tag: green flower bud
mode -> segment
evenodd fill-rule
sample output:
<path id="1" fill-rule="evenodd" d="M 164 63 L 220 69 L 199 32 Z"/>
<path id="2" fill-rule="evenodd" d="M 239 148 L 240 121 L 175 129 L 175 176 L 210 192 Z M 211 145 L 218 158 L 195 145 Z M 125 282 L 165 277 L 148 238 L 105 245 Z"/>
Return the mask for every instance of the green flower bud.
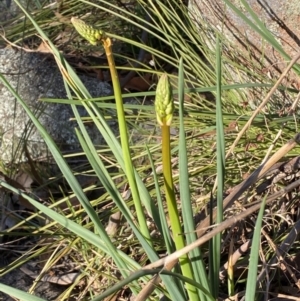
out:
<path id="1" fill-rule="evenodd" d="M 155 103 L 155 107 L 157 119 L 158 122 L 161 126 L 165 124 L 165 125 L 170 126 L 172 120 L 174 108 L 173 96 L 172 91 L 172 87 L 168 77 L 167 74 L 163 74 L 159 80 L 157 85 L 156 92 Z"/>
<path id="2" fill-rule="evenodd" d="M 72 16 L 71 21 L 72 23 L 75 28 L 79 34 L 83 37 L 93 45 L 96 45 L 98 41 L 102 39 L 104 36 L 104 35 L 103 31 L 96 29 L 91 26 L 86 24 L 83 20 L 73 17 Z"/>

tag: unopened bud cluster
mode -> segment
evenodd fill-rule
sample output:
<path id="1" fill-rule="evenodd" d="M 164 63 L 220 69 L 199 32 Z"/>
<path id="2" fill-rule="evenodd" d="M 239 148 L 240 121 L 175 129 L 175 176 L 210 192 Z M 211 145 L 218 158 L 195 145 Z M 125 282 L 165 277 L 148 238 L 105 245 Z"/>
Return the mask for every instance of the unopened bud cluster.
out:
<path id="1" fill-rule="evenodd" d="M 73 17 L 72 16 L 71 21 L 72 23 L 75 28 L 79 34 L 83 37 L 93 45 L 96 45 L 104 36 L 104 34 L 102 30 L 96 29 L 91 26 L 86 24 L 85 22 L 80 19 Z"/>
<path id="2" fill-rule="evenodd" d="M 170 126 L 172 120 L 174 108 L 172 89 L 171 84 L 167 75 L 168 74 L 163 74 L 158 82 L 156 92 L 155 105 L 157 120 L 158 122 L 161 126 L 165 124 L 166 125 Z"/>

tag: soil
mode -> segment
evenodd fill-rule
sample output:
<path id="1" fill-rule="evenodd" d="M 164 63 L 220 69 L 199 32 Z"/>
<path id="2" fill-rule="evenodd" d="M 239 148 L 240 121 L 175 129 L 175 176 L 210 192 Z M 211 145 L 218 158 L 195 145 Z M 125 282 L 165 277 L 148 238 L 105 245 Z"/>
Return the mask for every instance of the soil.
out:
<path id="1" fill-rule="evenodd" d="M 3 276 L 0 276 L 0 283 L 19 289 L 23 291 L 28 291 L 34 283 L 34 279 L 33 279 L 24 273 L 19 269 L 14 270 Z M 64 287 L 47 282 L 38 282 L 36 286 L 33 294 L 46 300 L 54 300 L 66 289 Z M 17 300 L 1 292 L 0 293 L 0 301 L 10 301 Z"/>

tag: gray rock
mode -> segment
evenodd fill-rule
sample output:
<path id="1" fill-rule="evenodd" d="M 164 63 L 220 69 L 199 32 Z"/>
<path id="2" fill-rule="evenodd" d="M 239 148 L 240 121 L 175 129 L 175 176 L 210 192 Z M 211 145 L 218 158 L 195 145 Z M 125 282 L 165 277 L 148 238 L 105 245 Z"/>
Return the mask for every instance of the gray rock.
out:
<path id="1" fill-rule="evenodd" d="M 3 0 L 1 1 L 0 2 L 0 22 L 2 22 L 10 20 L 17 15 L 17 14 L 20 10 L 14 2 L 15 1 L 7 0 Z"/>
<path id="2" fill-rule="evenodd" d="M 61 98 L 66 99 L 65 89 L 61 75 L 55 64 L 54 60 L 50 60 L 44 55 L 36 53 L 27 53 L 6 48 L 0 50 L 0 71 L 6 79 L 35 114 L 54 140 L 63 151 L 79 149 L 79 144 L 75 134 L 74 128 L 77 124 L 69 119 L 73 117 L 72 109 L 68 105 L 40 102 L 39 98 Z M 24 154 L 24 142 L 33 160 L 40 160 L 48 156 L 48 151 L 43 139 L 30 120 L 23 108 L 3 84 L 0 79 L 0 160 L 5 163 L 11 162 L 15 163 L 28 160 Z M 111 88 L 109 84 L 100 81 L 95 78 L 91 78 L 86 76 L 79 76 L 93 97 L 105 96 L 111 94 Z M 89 127 L 88 130 L 91 137 L 95 144 L 100 143 L 102 139 L 98 131 L 93 129 L 93 127 Z M 81 116 L 85 115 L 84 109 L 80 108 Z"/>
<path id="3" fill-rule="evenodd" d="M 190 0 L 190 8 L 193 12 L 194 17 L 204 19 L 208 25 L 217 28 L 238 48 L 250 57 L 256 55 L 260 64 L 265 63 L 271 66 L 275 66 L 280 69 L 286 67 L 286 59 L 273 49 L 271 45 L 267 42 L 231 9 L 227 6 L 223 0 L 208 1 L 194 0 Z M 300 9 L 300 2 L 297 0 L 284 1 L 280 0 L 265 0 L 261 1 L 255 0 L 246 0 L 247 3 L 265 26 L 272 34 L 288 55 L 292 57 L 299 51 L 300 41 L 300 25 L 299 21 Z M 231 0 L 231 2 L 240 10 L 257 26 L 258 25 L 239 0 Z"/>

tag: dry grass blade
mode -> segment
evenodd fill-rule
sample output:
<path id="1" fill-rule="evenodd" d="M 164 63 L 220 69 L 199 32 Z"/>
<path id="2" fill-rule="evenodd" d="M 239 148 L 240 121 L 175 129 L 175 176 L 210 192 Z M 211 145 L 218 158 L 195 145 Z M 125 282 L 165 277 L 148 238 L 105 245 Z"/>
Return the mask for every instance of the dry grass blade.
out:
<path id="1" fill-rule="evenodd" d="M 275 264 L 280 258 L 282 256 L 283 258 L 287 254 L 289 250 L 293 245 L 300 232 L 300 221 L 299 219 L 294 225 L 284 241 L 282 242 L 280 246 L 276 248 L 277 256 L 274 256 L 269 262 L 269 266 L 271 266 Z M 266 269 L 263 269 L 259 275 L 257 279 L 258 282 L 264 281 L 263 280 L 267 271 Z"/>
<path id="2" fill-rule="evenodd" d="M 161 279 L 159 275 L 155 275 L 147 285 L 141 290 L 137 296 L 136 295 L 135 301 L 143 301 L 147 299 L 151 294 L 157 286 L 161 281 Z"/>
<path id="3" fill-rule="evenodd" d="M 248 251 L 251 245 L 251 240 L 248 240 L 242 245 L 232 254 L 231 259 L 231 263 L 233 267 L 244 253 L 245 254 Z M 227 272 L 229 264 L 229 260 L 221 267 L 219 275 L 220 275 L 220 280 L 224 281 L 227 275 Z"/>
<path id="4" fill-rule="evenodd" d="M 226 159 L 232 153 L 235 147 L 243 135 L 249 127 L 255 118 L 261 110 L 267 103 L 287 74 L 300 57 L 300 51 L 299 53 L 295 55 L 295 56 L 287 67 L 283 72 L 278 80 L 262 102 L 257 108 L 250 118 L 249 119 L 243 128 L 239 133 L 229 150 L 226 155 Z"/>
<path id="5" fill-rule="evenodd" d="M 266 162 L 257 169 L 245 180 L 234 188 L 230 195 L 224 199 L 223 204 L 224 209 L 228 208 L 236 200 L 252 185 L 259 179 L 276 163 L 282 158 L 300 142 L 300 134 L 297 134 L 294 138 L 289 141 L 284 145 Z M 205 229 L 209 226 L 210 218 L 208 215 L 198 226 L 197 229 L 197 234 L 199 238 L 205 231 Z M 215 219 L 216 213 L 216 209 L 214 209 L 213 214 L 213 219 Z"/>
<path id="6" fill-rule="evenodd" d="M 229 294 L 231 297 L 234 293 L 234 270 L 233 253 L 234 243 L 233 239 L 231 239 L 229 247 L 228 258 L 228 265 L 227 269 L 228 277 L 228 288 Z"/>
<path id="7" fill-rule="evenodd" d="M 280 267 L 282 271 L 286 274 L 290 274 L 289 275 L 293 280 L 296 286 L 300 289 L 300 283 L 292 270 L 292 269 L 288 264 L 284 257 L 284 253 L 279 250 L 279 249 L 267 233 L 264 229 L 261 229 L 262 233 L 263 234 L 276 255 L 279 263 L 280 263 Z"/>
<path id="8" fill-rule="evenodd" d="M 159 260 L 144 267 L 145 270 L 149 269 L 158 268 L 162 266 L 167 267 L 167 271 L 176 265 L 178 258 L 194 249 L 194 248 L 199 247 L 219 233 L 230 227 L 239 221 L 241 221 L 254 212 L 260 209 L 262 200 L 256 204 L 239 214 L 232 217 L 217 225 L 209 232 L 198 239 L 198 240 L 182 249 L 175 252 L 166 257 Z M 291 191 L 300 185 L 300 179 L 291 184 L 270 196 L 266 200 L 266 204 L 268 204 L 287 193 Z"/>
<path id="9" fill-rule="evenodd" d="M 299 297 L 287 295 L 284 294 L 270 293 L 271 295 L 275 297 L 276 298 L 271 299 L 274 301 L 289 300 L 295 301 L 299 301 L 300 299 Z"/>

